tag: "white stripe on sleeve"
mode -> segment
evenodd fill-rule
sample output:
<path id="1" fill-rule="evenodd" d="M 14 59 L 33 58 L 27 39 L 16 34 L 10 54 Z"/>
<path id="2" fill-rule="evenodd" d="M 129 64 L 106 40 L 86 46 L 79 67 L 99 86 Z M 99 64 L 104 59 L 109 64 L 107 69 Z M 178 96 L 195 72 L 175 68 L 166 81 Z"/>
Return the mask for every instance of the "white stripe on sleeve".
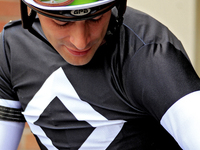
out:
<path id="1" fill-rule="evenodd" d="M 170 133 L 179 144 L 183 150 L 200 150 L 200 91 L 196 91 L 196 92 L 191 93 L 183 97 L 170 107 L 166 113 L 164 115 L 161 120 L 161 123 L 164 128 Z"/>
<path id="2" fill-rule="evenodd" d="M 11 100 L 0 99 L 0 106 L 8 107 L 11 108 L 20 109 L 21 107 L 21 103 L 19 101 L 15 101 Z"/>

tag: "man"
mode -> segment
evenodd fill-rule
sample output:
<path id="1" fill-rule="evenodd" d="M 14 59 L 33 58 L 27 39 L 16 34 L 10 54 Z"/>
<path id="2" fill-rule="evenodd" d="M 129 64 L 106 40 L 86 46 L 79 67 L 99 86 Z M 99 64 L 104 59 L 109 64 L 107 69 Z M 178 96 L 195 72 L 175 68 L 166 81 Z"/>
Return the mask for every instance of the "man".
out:
<path id="1" fill-rule="evenodd" d="M 22 29 L 20 20 L 6 25 L 1 34 L 0 43 L 0 120 L 1 139 L 0 149 L 17 149 L 25 120 L 28 123 L 42 150 L 63 150 L 67 149 L 94 150 L 122 150 L 135 149 L 139 150 L 200 149 L 200 132 L 199 128 L 200 119 L 199 115 L 200 83 L 199 78 L 195 72 L 179 40 L 164 26 L 149 16 L 143 13 L 130 8 L 126 8 L 126 0 L 85 0 L 44 1 L 40 0 L 21 0 L 22 24 L 28 30 Z M 27 6 L 33 10 L 29 17 L 27 14 Z M 35 19 L 36 11 L 38 15 Z"/>

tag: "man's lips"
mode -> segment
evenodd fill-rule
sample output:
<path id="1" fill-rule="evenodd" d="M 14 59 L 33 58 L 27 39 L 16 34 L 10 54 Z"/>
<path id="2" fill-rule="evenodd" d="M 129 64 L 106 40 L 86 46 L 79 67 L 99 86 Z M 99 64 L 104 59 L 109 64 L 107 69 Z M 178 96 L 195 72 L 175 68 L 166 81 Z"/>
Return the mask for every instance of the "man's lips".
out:
<path id="1" fill-rule="evenodd" d="M 84 50 L 74 50 L 66 47 L 67 49 L 72 55 L 77 56 L 83 56 L 87 54 L 90 50 L 91 48 Z"/>

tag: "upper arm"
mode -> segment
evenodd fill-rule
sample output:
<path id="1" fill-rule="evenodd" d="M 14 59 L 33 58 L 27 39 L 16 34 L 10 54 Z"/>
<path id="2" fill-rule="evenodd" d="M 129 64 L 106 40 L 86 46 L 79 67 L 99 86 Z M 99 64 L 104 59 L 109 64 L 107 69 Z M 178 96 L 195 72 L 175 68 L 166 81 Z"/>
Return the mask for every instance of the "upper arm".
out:
<path id="1" fill-rule="evenodd" d="M 135 104 L 136 102 L 139 107 L 151 115 L 159 121 L 168 109 L 177 101 L 181 98 L 190 93 L 200 90 L 200 80 L 193 67 L 188 59 L 181 50 L 176 49 L 171 43 L 166 43 L 162 44 L 150 44 L 145 46 L 132 57 L 130 63 L 128 67 L 128 71 L 126 79 L 126 85 L 125 87 L 131 102 L 132 99 Z"/>
<path id="2" fill-rule="evenodd" d="M 16 150 L 20 141 L 24 126 L 24 122 L 25 122 L 24 118 L 21 112 L 21 105 L 17 98 L 15 93 L 12 89 L 12 86 L 10 78 L 9 58 L 9 54 L 7 50 L 6 49 L 6 42 L 4 38 L 4 30 L 0 35 L 0 134 L 0 149 L 3 149 Z"/>
<path id="3" fill-rule="evenodd" d="M 176 140 L 183 149 L 200 149 L 200 130 L 198 129 L 200 125 L 200 118 L 198 114 L 200 114 L 200 109 L 198 108 L 200 105 L 200 80 L 193 67 L 188 59 L 181 50 L 176 49 L 170 42 L 165 44 L 153 44 L 145 46 L 136 54 L 135 54 L 130 63 L 127 75 L 131 75 L 126 78 L 127 92 L 130 99 L 139 107 L 150 115 L 157 119 L 161 124 Z"/>
<path id="4" fill-rule="evenodd" d="M 10 121 L 0 120 L 0 149 L 5 150 L 16 150 L 19 144 L 23 130 L 24 126 L 24 122 L 18 122 Z"/>

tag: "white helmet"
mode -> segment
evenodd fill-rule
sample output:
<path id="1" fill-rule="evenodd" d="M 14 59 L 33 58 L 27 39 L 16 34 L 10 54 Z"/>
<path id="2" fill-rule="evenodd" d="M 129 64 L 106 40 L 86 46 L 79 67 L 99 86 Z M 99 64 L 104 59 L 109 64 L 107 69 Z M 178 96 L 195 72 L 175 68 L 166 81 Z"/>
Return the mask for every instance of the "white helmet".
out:
<path id="1" fill-rule="evenodd" d="M 106 12 L 113 8 L 115 6 L 117 7 L 118 11 L 118 18 L 122 18 L 126 8 L 126 1 L 128 0 L 21 0 L 21 12 L 22 20 L 24 28 L 28 28 L 33 25 L 32 24 L 36 14 L 35 12 L 39 13 L 48 17 L 56 19 L 62 21 L 75 21 L 89 19 L 93 18 Z M 33 10 L 30 16 L 28 16 L 27 11 L 27 6 L 31 8 Z"/>

